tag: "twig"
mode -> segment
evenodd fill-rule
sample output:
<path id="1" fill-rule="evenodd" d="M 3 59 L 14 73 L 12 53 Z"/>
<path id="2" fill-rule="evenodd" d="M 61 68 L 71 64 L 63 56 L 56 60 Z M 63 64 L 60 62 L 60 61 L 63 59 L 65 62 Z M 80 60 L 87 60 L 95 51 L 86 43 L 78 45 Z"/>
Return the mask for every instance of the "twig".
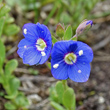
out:
<path id="1" fill-rule="evenodd" d="M 53 82 L 57 80 L 52 77 L 40 76 L 32 76 L 26 77 L 28 76 L 21 76 L 23 77 L 19 77 L 20 81 L 38 81 L 36 82 L 43 81 L 43 82 L 46 81 Z"/>
<path id="2" fill-rule="evenodd" d="M 43 108 L 45 104 L 46 105 L 48 102 L 49 104 L 49 99 L 48 98 L 42 101 L 36 105 L 33 105 L 28 108 L 31 110 L 41 110 L 42 106 Z"/>

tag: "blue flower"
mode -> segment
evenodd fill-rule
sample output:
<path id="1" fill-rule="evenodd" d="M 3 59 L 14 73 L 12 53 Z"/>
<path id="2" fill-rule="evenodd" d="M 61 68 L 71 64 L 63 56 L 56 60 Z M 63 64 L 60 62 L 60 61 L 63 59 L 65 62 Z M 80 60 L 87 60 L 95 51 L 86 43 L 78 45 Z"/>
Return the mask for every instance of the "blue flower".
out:
<path id="1" fill-rule="evenodd" d="M 17 52 L 19 56 L 23 59 L 23 63 L 26 64 L 32 65 L 37 64 L 42 64 L 49 58 L 51 50 L 52 44 L 51 35 L 49 29 L 44 25 L 39 23 L 35 24 L 31 23 L 28 23 L 24 25 L 23 28 L 23 34 L 25 38 L 21 40 L 19 44 L 18 43 L 18 48 L 19 48 Z"/>
<path id="2" fill-rule="evenodd" d="M 88 80 L 90 73 L 90 62 L 92 61 L 93 57 L 93 52 L 91 48 L 86 44 L 82 42 L 78 41 L 74 41 L 70 40 L 71 41 L 60 41 L 54 44 L 52 51 L 51 58 L 52 56 L 51 63 L 51 70 L 53 77 L 57 79 L 64 80 L 69 78 L 74 81 L 77 82 L 86 82 Z"/>

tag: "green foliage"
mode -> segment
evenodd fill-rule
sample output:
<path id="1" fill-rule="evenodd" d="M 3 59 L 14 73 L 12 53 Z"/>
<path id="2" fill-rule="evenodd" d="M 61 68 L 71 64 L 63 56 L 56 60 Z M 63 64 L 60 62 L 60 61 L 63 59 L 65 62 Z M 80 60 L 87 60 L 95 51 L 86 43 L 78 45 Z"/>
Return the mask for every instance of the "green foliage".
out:
<path id="1" fill-rule="evenodd" d="M 63 37 L 64 35 L 64 30 L 63 26 L 60 25 L 62 24 L 58 24 L 56 29 L 56 33 L 59 37 Z"/>
<path id="2" fill-rule="evenodd" d="M 8 12 L 12 9 L 10 7 L 3 3 L 0 3 L 0 38 L 2 34 L 7 36 L 11 36 L 17 34 L 19 32 L 20 28 L 15 24 L 13 24 L 14 20 L 9 14 Z"/>
<path id="3" fill-rule="evenodd" d="M 10 25 L 5 26 L 5 28 L 3 32 L 5 35 L 9 36 L 14 35 L 19 32 L 20 28 L 14 24 L 10 24 Z M 8 20 L 8 22 L 9 22 L 9 21 Z"/>
<path id="4" fill-rule="evenodd" d="M 72 88 L 69 88 L 64 92 L 63 97 L 63 103 L 65 107 L 71 109 L 71 110 L 75 110 L 75 97 L 74 92 Z"/>
<path id="5" fill-rule="evenodd" d="M 2 68 L 5 58 L 5 47 L 1 40 L 0 41 L 0 73 Z"/>
<path id="6" fill-rule="evenodd" d="M 13 59 L 9 61 L 8 61 L 6 65 L 5 66 L 5 73 L 6 75 L 10 75 L 16 68 L 18 65 L 18 64 L 17 60 Z"/>
<path id="7" fill-rule="evenodd" d="M 66 30 L 65 34 L 64 35 L 64 40 L 70 40 L 72 37 L 72 27 L 69 25 Z"/>
<path id="8" fill-rule="evenodd" d="M 66 83 L 66 80 L 61 80 L 63 81 L 58 81 L 55 86 L 56 87 L 51 87 L 50 92 L 50 97 L 51 105 L 57 110 L 75 110 L 75 94 L 72 88 L 69 88 Z"/>
<path id="9" fill-rule="evenodd" d="M 59 103 L 62 103 L 62 99 L 64 91 L 64 89 L 63 85 L 61 81 L 58 81 L 56 84 L 55 88 L 58 96 L 58 99 Z"/>
<path id="10" fill-rule="evenodd" d="M 0 38 L 2 34 L 2 33 L 5 20 L 4 18 L 0 18 Z"/>
<path id="11" fill-rule="evenodd" d="M 56 110 L 65 110 L 61 105 L 53 101 L 50 103 Z"/>
<path id="12" fill-rule="evenodd" d="M 5 103 L 5 108 L 8 110 L 14 110 L 21 109 L 25 110 L 27 106 L 28 104 L 29 106 L 29 103 L 27 99 L 24 94 L 19 91 L 18 92 L 19 85 L 20 87 L 20 82 L 18 78 L 17 78 L 12 74 L 13 72 L 16 68 L 18 64 L 17 60 L 14 59 L 10 60 L 7 62 L 5 55 L 6 54 L 5 51 L 5 46 L 2 41 L 2 35 L 4 35 L 8 37 L 9 36 L 10 36 L 14 35 L 18 33 L 20 29 L 18 26 L 13 23 L 14 21 L 14 19 L 9 15 L 9 11 L 12 9 L 10 7 L 3 3 L 2 4 L 2 0 L 0 2 L 0 84 L 2 84 L 3 88 L 4 88 L 6 92 L 5 96 L 2 92 L 1 95 L 5 98 L 9 100 L 9 101 Z"/>

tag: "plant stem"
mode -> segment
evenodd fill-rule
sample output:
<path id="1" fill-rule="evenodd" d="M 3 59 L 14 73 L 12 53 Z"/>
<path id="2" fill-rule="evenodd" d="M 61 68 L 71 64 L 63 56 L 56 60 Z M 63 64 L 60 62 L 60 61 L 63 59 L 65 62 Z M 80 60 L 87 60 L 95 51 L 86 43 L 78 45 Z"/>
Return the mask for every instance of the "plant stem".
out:
<path id="1" fill-rule="evenodd" d="M 64 84 L 64 88 L 66 91 L 67 87 L 68 89 L 67 80 L 62 80 L 63 86 Z"/>

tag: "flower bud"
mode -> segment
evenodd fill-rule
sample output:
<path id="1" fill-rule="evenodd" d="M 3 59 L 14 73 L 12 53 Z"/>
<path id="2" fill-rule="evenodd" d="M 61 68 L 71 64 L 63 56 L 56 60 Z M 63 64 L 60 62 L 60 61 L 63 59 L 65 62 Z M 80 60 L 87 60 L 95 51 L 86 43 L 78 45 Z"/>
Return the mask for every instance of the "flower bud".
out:
<path id="1" fill-rule="evenodd" d="M 56 34 L 60 37 L 62 38 L 64 35 L 64 29 L 60 23 L 57 25 L 56 32 Z"/>
<path id="2" fill-rule="evenodd" d="M 91 20 L 87 20 L 83 22 L 78 26 L 78 28 L 76 30 L 76 35 L 78 36 L 84 33 L 84 32 L 92 27 L 93 21 Z"/>

